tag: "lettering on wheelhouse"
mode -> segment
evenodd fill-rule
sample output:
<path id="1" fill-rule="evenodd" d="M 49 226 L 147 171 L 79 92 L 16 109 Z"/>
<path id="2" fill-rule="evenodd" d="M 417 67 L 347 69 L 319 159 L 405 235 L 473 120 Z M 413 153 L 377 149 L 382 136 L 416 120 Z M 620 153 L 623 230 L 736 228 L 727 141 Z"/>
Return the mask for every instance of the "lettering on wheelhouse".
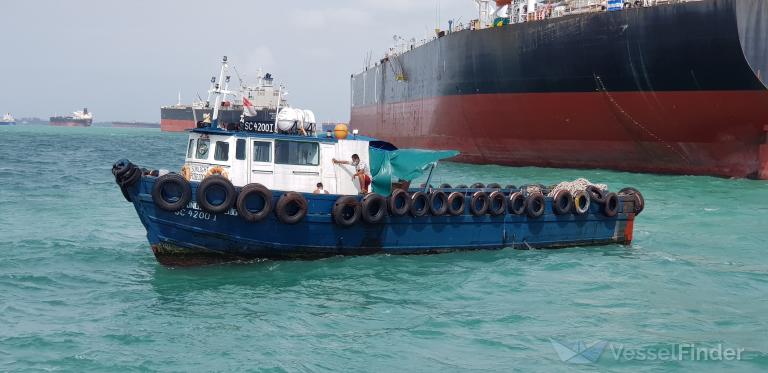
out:
<path id="1" fill-rule="evenodd" d="M 276 133 L 276 124 L 273 122 L 269 123 L 259 122 L 251 122 L 245 121 L 247 122 L 242 123 L 242 130 L 246 132 L 271 134 Z"/>

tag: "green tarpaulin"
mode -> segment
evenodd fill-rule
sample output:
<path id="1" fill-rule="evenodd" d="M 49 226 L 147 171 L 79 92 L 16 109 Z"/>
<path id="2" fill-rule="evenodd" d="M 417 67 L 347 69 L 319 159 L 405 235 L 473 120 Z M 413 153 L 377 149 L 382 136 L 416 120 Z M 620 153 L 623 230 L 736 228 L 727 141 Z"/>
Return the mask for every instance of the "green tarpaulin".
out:
<path id="1" fill-rule="evenodd" d="M 431 163 L 444 159 L 455 157 L 460 152 L 451 150 L 443 151 L 436 151 L 416 149 L 401 149 L 388 151 L 372 148 L 369 150 L 370 156 L 370 165 L 373 178 L 372 183 L 374 192 L 386 196 L 391 194 L 392 183 L 401 180 L 410 181 L 420 176 Z"/>

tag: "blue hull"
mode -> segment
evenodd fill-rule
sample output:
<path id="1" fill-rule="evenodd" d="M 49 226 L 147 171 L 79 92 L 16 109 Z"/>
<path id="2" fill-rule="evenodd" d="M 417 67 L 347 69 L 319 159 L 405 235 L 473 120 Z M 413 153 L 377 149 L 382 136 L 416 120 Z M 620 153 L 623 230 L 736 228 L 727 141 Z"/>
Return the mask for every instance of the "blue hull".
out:
<path id="1" fill-rule="evenodd" d="M 556 248 L 587 245 L 627 244 L 631 242 L 634 217 L 634 203 L 622 196 L 618 216 L 611 218 L 602 215 L 599 205 L 593 204 L 586 215 L 555 215 L 552 211 L 552 198 L 546 198 L 546 215 L 536 219 L 518 215 L 486 216 L 475 217 L 466 212 L 461 216 L 387 217 L 382 224 L 374 225 L 361 222 L 349 228 L 340 227 L 334 223 L 331 212 L 338 195 L 303 194 L 308 202 L 308 213 L 305 219 L 296 225 L 283 224 L 273 215 L 258 223 L 250 223 L 239 217 L 235 208 L 224 214 L 213 215 L 200 210 L 194 200 L 185 208 L 175 213 L 166 212 L 156 207 L 150 195 L 156 178 L 144 175 L 141 181 L 126 189 L 145 228 L 154 253 L 160 263 L 173 266 L 199 265 L 233 260 L 315 258 L 340 255 L 393 254 L 419 254 L 466 250 L 514 248 Z M 283 193 L 274 190 L 273 196 L 275 204 Z M 200 183 L 192 182 L 193 197 Z"/>

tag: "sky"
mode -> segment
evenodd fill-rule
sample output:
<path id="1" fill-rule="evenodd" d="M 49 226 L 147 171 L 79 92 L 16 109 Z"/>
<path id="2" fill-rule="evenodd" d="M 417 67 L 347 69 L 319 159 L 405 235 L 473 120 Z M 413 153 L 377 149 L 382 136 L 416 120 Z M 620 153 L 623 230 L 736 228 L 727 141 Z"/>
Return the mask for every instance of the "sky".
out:
<path id="1" fill-rule="evenodd" d="M 188 104 L 199 94 L 206 98 L 211 75 L 218 75 L 221 57 L 225 54 L 246 80 L 261 69 L 273 73 L 277 82 L 287 87 L 289 103 L 295 107 L 313 110 L 320 121 L 347 121 L 349 117 L 350 75 L 362 71 L 369 52 L 377 59 L 393 44 L 393 35 L 420 39 L 433 34 L 438 22 L 447 29 L 448 19 L 467 20 L 476 17 L 476 8 L 472 0 L 350 0 L 296 1 L 228 0 L 211 1 L 189 0 L 1 0 L 0 13 L 3 25 L 0 34 L 0 112 L 10 112 L 16 117 L 43 117 L 69 113 L 87 106 L 97 121 L 130 120 L 159 122 L 161 105 L 176 104 L 178 92 Z"/>

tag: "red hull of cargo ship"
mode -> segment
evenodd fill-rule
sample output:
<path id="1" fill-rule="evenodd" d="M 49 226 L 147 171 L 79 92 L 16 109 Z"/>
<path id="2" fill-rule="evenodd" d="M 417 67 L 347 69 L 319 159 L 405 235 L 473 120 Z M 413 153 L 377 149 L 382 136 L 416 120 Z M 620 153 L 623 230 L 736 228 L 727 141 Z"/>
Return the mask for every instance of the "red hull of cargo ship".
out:
<path id="1" fill-rule="evenodd" d="M 195 128 L 195 122 L 192 120 L 163 119 L 162 119 L 161 120 L 160 127 L 162 131 L 167 132 L 183 132 Z"/>
<path id="2" fill-rule="evenodd" d="M 599 168 L 658 173 L 713 175 L 732 177 L 768 178 L 768 145 L 766 139 L 768 124 L 768 91 L 687 91 L 683 92 L 619 92 L 488 94 L 445 96 L 408 102 L 392 103 L 352 108 L 351 124 L 363 133 L 409 147 L 455 149 L 461 151 L 460 161 L 472 163 L 490 163 L 517 166 Z"/>

